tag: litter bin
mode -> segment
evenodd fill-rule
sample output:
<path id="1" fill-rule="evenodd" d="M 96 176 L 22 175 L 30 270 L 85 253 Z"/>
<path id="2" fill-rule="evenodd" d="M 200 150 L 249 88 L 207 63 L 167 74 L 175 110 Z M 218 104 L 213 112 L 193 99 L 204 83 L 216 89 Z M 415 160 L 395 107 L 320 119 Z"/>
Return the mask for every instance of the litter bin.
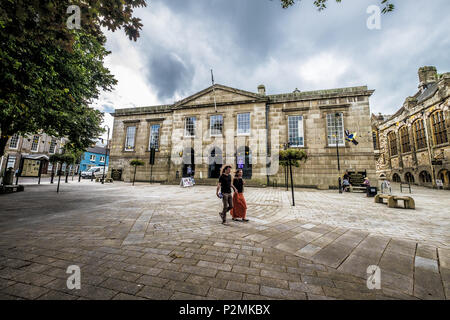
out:
<path id="1" fill-rule="evenodd" d="M 367 197 L 375 197 L 377 194 L 377 187 L 368 187 L 367 190 Z"/>
<path id="2" fill-rule="evenodd" d="M 3 185 L 13 185 L 14 177 L 14 172 L 13 168 L 8 168 L 4 174 Z"/>

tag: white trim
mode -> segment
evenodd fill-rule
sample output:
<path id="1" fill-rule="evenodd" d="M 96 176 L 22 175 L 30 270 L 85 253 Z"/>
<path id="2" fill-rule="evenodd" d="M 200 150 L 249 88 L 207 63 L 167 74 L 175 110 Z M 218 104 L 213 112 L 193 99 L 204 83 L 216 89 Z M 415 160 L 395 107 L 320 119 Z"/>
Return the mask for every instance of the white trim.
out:
<path id="1" fill-rule="evenodd" d="M 33 152 L 39 152 L 39 145 L 41 138 L 41 136 L 39 135 L 33 135 L 31 142 L 30 151 Z M 37 149 L 35 150 L 32 149 L 34 141 L 34 137 L 37 136 L 38 136 Z"/>
<path id="2" fill-rule="evenodd" d="M 302 119 L 297 121 L 297 126 L 298 130 L 297 134 L 297 138 L 302 138 L 303 143 L 298 145 L 289 145 L 292 147 L 300 148 L 304 148 L 305 146 L 304 127 L 304 116 L 299 114 L 295 115 L 290 115 L 289 114 L 287 123 L 288 129 L 288 143 L 289 141 L 289 137 L 290 131 L 289 133 L 290 126 L 289 128 L 290 121 L 289 123 L 289 118 L 294 117 L 299 117 Z"/>

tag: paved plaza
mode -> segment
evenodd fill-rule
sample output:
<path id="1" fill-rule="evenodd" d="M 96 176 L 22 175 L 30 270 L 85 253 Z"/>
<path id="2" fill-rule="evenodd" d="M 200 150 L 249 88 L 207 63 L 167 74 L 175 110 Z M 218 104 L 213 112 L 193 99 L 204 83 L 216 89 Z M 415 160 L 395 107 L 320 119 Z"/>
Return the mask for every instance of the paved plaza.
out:
<path id="1" fill-rule="evenodd" d="M 186 189 L 177 186 L 137 183 L 134 187 L 127 183 L 101 184 L 88 181 L 61 183 L 61 192 L 56 194 L 56 184 L 27 185 L 24 192 L 0 196 L 0 299 L 230 299 L 234 300 L 273 299 L 450 299 L 450 191 L 412 187 L 417 210 L 391 209 L 359 193 L 349 194 L 298 188 L 295 193 L 296 206 L 291 208 L 291 193 L 281 188 L 246 188 L 249 223 L 229 221 L 229 226 L 220 225 L 221 201 L 215 197 L 215 187 L 202 186 Z M 68 290 L 66 267 L 77 264 L 81 270 L 81 289 Z M 375 264 L 381 269 L 381 290 L 367 289 L 367 268 Z M 394 193 L 400 193 L 394 185 Z"/>

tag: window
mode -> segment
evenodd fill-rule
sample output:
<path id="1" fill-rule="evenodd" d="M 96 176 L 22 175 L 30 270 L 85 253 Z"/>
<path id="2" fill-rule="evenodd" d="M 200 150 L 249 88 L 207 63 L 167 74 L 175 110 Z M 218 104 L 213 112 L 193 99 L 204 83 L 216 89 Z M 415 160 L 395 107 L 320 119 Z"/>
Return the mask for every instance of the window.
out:
<path id="1" fill-rule="evenodd" d="M 49 152 L 50 154 L 54 154 L 55 153 L 56 145 L 57 143 L 56 138 L 52 138 L 50 145 Z"/>
<path id="2" fill-rule="evenodd" d="M 378 135 L 377 131 L 373 131 L 372 133 L 372 137 L 373 141 L 374 150 L 378 150 L 379 149 L 378 144 L 379 146 L 378 139 Z"/>
<path id="3" fill-rule="evenodd" d="M 345 146 L 344 140 L 343 117 L 343 113 L 329 113 L 331 114 L 327 114 L 327 122 L 328 142 L 328 146 L 336 146 L 336 139 L 338 139 L 338 145 L 341 146 Z"/>
<path id="4" fill-rule="evenodd" d="M 96 160 L 96 156 L 94 155 L 90 155 L 90 161 L 95 161 Z"/>
<path id="5" fill-rule="evenodd" d="M 210 126 L 211 136 L 217 136 L 222 135 L 223 127 L 223 116 L 221 115 L 214 115 L 210 117 Z"/>
<path id="6" fill-rule="evenodd" d="M 403 126 L 400 130 L 400 135 L 402 148 L 402 152 L 405 153 L 410 152 L 411 150 L 409 135 L 408 128 L 405 126 Z"/>
<path id="7" fill-rule="evenodd" d="M 16 157 L 16 156 L 9 155 L 8 158 L 6 167 L 7 169 L 9 168 L 13 168 L 15 167 Z"/>
<path id="8" fill-rule="evenodd" d="M 395 133 L 396 132 L 391 132 L 388 134 L 388 138 L 390 150 L 390 155 L 393 156 L 397 155 L 398 154 L 397 145 L 397 137 Z"/>
<path id="9" fill-rule="evenodd" d="M 125 144 L 125 151 L 133 151 L 135 147 L 135 143 L 136 127 L 134 126 L 129 126 L 131 127 L 127 127 L 126 139 Z"/>
<path id="10" fill-rule="evenodd" d="M 9 148 L 12 149 L 17 149 L 18 146 L 19 136 L 17 133 L 15 134 L 11 137 L 10 142 Z"/>
<path id="11" fill-rule="evenodd" d="M 303 147 L 304 145 L 303 119 L 303 117 L 301 116 L 289 116 L 288 119 L 288 139 L 290 146 L 295 147 Z"/>
<path id="12" fill-rule="evenodd" d="M 105 162 L 105 157 L 103 156 L 100 157 L 100 162 L 104 162 L 103 163 Z"/>
<path id="13" fill-rule="evenodd" d="M 431 122 L 434 139 L 435 144 L 438 145 L 449 142 L 448 141 L 448 140 L 445 123 L 444 115 L 442 111 L 437 111 L 431 115 Z"/>
<path id="14" fill-rule="evenodd" d="M 423 119 L 422 121 L 421 119 L 414 122 L 413 128 L 414 127 L 416 141 L 417 149 L 422 149 L 427 147 L 425 132 Z"/>
<path id="15" fill-rule="evenodd" d="M 185 120 L 185 137 L 194 137 L 195 135 L 195 131 L 196 117 L 187 117 Z"/>
<path id="16" fill-rule="evenodd" d="M 240 135 L 246 135 L 250 134 L 250 113 L 243 113 L 237 115 L 237 134 Z"/>
<path id="17" fill-rule="evenodd" d="M 36 152 L 38 151 L 40 137 L 39 135 L 35 135 L 33 138 L 31 147 L 31 151 Z"/>
<path id="18" fill-rule="evenodd" d="M 155 148 L 155 151 L 159 151 L 159 140 L 160 132 L 159 134 L 160 129 L 160 125 L 158 124 L 154 124 L 156 125 L 151 125 L 150 134 L 149 149 L 154 148 Z"/>

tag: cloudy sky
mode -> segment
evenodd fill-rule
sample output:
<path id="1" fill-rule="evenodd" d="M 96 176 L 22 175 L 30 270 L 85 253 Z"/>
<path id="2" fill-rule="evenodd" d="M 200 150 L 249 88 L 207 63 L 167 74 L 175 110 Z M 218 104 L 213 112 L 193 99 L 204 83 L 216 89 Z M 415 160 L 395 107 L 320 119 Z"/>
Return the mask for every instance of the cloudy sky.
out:
<path id="1" fill-rule="evenodd" d="M 420 66 L 435 65 L 439 73 L 450 72 L 450 0 L 392 0 L 396 6 L 395 12 L 381 16 L 381 30 L 371 30 L 366 26 L 369 15 L 366 10 L 370 5 L 379 4 L 379 0 L 343 0 L 340 5 L 331 0 L 326 11 L 318 12 L 313 5 L 313 0 L 303 0 L 289 9 L 282 9 L 278 0 L 150 0 L 146 8 L 136 10 L 136 16 L 140 17 L 144 25 L 141 35 L 137 42 L 130 41 L 120 30 L 113 33 L 107 32 L 107 47 L 113 53 L 106 59 L 106 64 L 119 82 L 114 91 L 103 94 L 94 106 L 103 111 L 111 113 L 114 109 L 170 103 L 195 93 L 211 85 L 210 69 L 213 68 L 216 83 L 254 92 L 259 84 L 265 84 L 268 94 L 292 92 L 295 88 L 304 91 L 363 85 L 376 90 L 371 100 L 371 112 L 393 113 L 402 105 L 406 97 L 415 94 L 418 84 L 417 71 Z M 112 127 L 112 117 L 107 114 L 104 121 Z"/>

